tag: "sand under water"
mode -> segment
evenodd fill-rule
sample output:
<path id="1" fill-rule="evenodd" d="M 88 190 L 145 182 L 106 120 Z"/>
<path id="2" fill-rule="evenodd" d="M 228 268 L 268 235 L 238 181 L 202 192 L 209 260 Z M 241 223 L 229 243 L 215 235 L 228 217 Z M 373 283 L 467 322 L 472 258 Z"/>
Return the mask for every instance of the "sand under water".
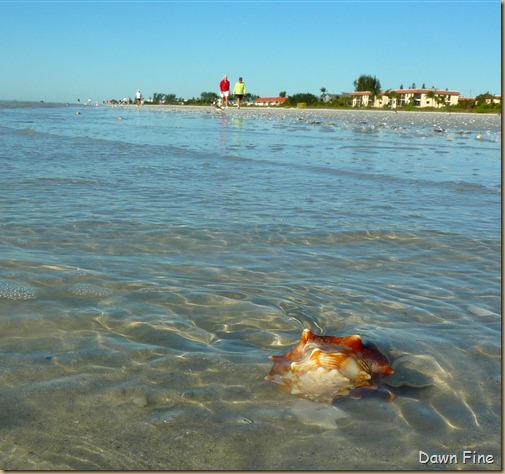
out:
<path id="1" fill-rule="evenodd" d="M 429 113 L 247 109 L 101 107 L 0 103 L 0 404 L 0 469 L 127 469 L 264 469 L 501 469 L 501 246 L 500 223 L 501 185 L 501 117 L 488 115 Z M 390 404 L 380 399 L 344 400 L 332 405 L 298 399 L 264 379 L 272 367 L 268 356 L 281 354 L 297 343 L 304 328 L 329 336 L 359 334 L 383 351 L 397 372 L 384 381 L 397 397 Z"/>

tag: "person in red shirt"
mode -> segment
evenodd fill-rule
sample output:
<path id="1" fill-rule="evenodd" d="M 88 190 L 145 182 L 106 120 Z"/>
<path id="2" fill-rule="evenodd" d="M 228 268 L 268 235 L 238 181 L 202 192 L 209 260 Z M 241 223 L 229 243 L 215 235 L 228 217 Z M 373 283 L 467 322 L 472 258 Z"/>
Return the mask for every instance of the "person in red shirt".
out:
<path id="1" fill-rule="evenodd" d="M 221 105 L 224 105 L 226 102 L 226 108 L 228 108 L 229 93 L 230 87 L 230 83 L 228 80 L 227 76 L 225 75 L 221 81 L 220 84 L 220 89 Z"/>

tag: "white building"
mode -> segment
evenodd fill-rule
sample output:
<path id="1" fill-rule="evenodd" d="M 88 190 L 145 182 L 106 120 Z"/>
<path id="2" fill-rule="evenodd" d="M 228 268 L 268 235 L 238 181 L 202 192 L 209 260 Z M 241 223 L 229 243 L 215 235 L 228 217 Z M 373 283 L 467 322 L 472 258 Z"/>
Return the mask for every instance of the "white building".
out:
<path id="1" fill-rule="evenodd" d="M 263 98 L 257 98 L 255 102 L 255 105 L 262 106 L 276 106 L 284 103 L 288 99 L 285 97 L 265 97 Z"/>
<path id="2" fill-rule="evenodd" d="M 460 92 L 454 91 L 431 89 L 401 89 L 397 90 L 391 90 L 384 92 L 380 92 L 375 98 L 370 91 L 356 92 L 349 93 L 353 100 L 352 107 L 367 107 L 384 108 L 382 107 L 397 108 L 405 104 L 411 104 L 419 108 L 429 107 L 440 108 L 447 105 L 452 106 L 457 106 Z"/>

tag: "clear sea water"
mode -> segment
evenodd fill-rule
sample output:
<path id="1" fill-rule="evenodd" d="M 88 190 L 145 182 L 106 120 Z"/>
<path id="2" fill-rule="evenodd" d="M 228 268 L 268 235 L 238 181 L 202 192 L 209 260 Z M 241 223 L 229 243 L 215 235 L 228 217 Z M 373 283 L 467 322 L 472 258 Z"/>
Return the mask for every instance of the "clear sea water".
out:
<path id="1" fill-rule="evenodd" d="M 501 469 L 501 117 L 497 115 L 248 109 L 95 107 L 0 102 L 0 469 L 231 469 L 235 470 L 276 469 Z M 269 356 L 283 354 L 298 341 L 304 327 L 318 334 L 339 335 L 359 334 L 386 354 L 397 372 L 385 383 L 397 396 L 390 404 L 379 399 L 345 400 L 333 406 L 298 399 L 264 379 L 271 367 Z M 459 464 L 420 463 L 419 451 L 432 455 L 456 454 Z M 494 457 L 491 464 L 462 463 L 464 450 Z"/>

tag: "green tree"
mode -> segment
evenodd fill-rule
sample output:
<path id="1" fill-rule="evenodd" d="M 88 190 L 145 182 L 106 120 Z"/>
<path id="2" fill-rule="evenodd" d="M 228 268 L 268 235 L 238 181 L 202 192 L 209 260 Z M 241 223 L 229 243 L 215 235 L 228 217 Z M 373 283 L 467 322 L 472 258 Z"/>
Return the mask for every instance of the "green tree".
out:
<path id="1" fill-rule="evenodd" d="M 435 94 L 435 99 L 438 105 L 445 106 L 443 105 L 447 106 L 449 103 L 448 101 L 449 97 L 448 95 L 440 94 Z"/>
<path id="2" fill-rule="evenodd" d="M 354 81 L 355 92 L 365 91 L 369 91 L 376 95 L 380 92 L 381 88 L 380 82 L 375 76 L 365 75 L 361 75 L 358 79 Z"/>
<path id="3" fill-rule="evenodd" d="M 248 93 L 245 94 L 244 98 L 244 102 L 248 102 L 250 103 L 255 102 L 256 99 L 260 97 L 259 96 L 248 92 Z"/>
<path id="4" fill-rule="evenodd" d="M 363 91 L 367 91 L 371 92 L 371 97 L 373 103 L 381 90 L 381 85 L 379 80 L 375 76 L 365 75 L 361 75 L 354 82 L 355 92 Z"/>
<path id="5" fill-rule="evenodd" d="M 501 102 L 495 103 L 495 96 L 488 91 L 487 93 L 480 94 L 475 97 L 475 106 L 474 111 L 478 113 L 496 113 L 501 114 Z"/>
<path id="6" fill-rule="evenodd" d="M 434 105 L 435 100 L 436 102 L 436 96 L 435 91 L 433 88 L 426 93 L 426 97 L 432 100 L 432 104 Z"/>
<path id="7" fill-rule="evenodd" d="M 286 97 L 286 91 L 282 91 L 280 92 L 279 93 L 279 97 Z"/>
<path id="8" fill-rule="evenodd" d="M 488 91 L 488 92 L 481 94 L 475 97 L 475 101 L 476 105 L 485 105 L 491 103 L 493 99 L 493 95 Z"/>
<path id="9" fill-rule="evenodd" d="M 211 104 L 217 100 L 218 99 L 218 95 L 214 92 L 202 92 L 200 98 L 200 100 L 202 103 Z"/>
<path id="10" fill-rule="evenodd" d="M 164 98 L 164 102 L 168 104 L 172 104 L 179 101 L 176 96 L 176 95 L 171 93 L 169 94 L 165 94 Z"/>
<path id="11" fill-rule="evenodd" d="M 394 90 L 390 90 L 386 92 L 386 94 L 390 101 L 390 108 L 392 108 L 394 100 L 399 98 L 399 94 L 395 91 Z"/>
<path id="12" fill-rule="evenodd" d="M 350 96 L 348 95 L 342 95 L 332 99 L 329 105 L 333 107 L 343 108 L 347 108 L 352 106 L 352 100 Z"/>
<path id="13" fill-rule="evenodd" d="M 168 94 L 155 92 L 152 97 L 152 102 L 153 104 L 157 104 L 164 103 L 169 104 L 177 102 L 178 100 L 175 94 L 171 93 Z"/>
<path id="14" fill-rule="evenodd" d="M 298 93 L 296 94 L 291 96 L 287 99 L 286 103 L 291 106 L 295 106 L 299 103 L 305 103 L 308 105 L 313 105 L 317 103 L 319 101 L 318 97 L 310 93 Z"/>

